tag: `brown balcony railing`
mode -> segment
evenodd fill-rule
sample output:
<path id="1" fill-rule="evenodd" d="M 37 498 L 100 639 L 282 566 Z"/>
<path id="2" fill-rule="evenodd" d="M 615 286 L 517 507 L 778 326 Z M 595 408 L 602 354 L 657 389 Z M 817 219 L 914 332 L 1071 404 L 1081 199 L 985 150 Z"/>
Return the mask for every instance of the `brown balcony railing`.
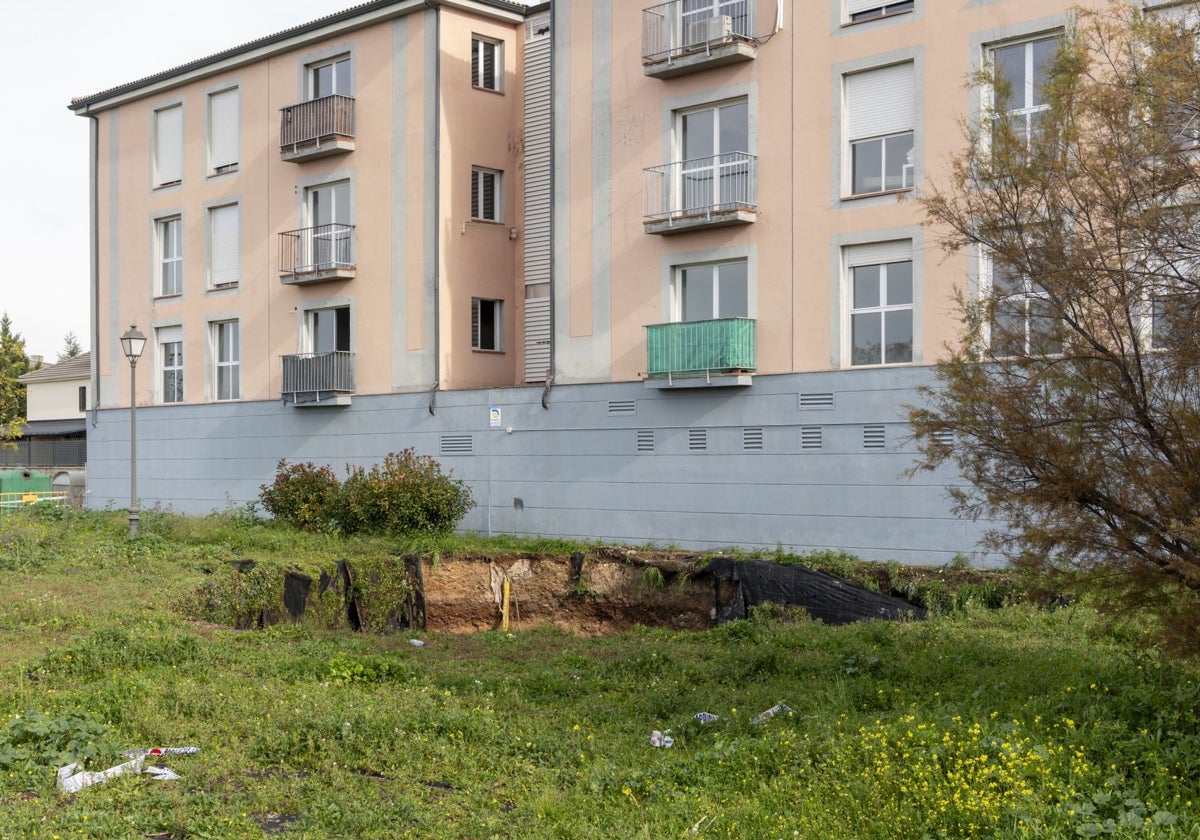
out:
<path id="1" fill-rule="evenodd" d="M 354 226 L 335 223 L 280 233 L 279 269 L 281 274 L 297 275 L 306 273 L 323 272 L 351 269 L 355 268 Z"/>
<path id="2" fill-rule="evenodd" d="M 325 97 L 285 107 L 281 111 L 280 148 L 284 152 L 308 145 L 317 144 L 329 138 L 354 138 L 354 98 L 341 95 L 331 95 Z"/>
<path id="3" fill-rule="evenodd" d="M 355 354 L 345 351 L 333 351 L 322 353 L 305 353 L 283 356 L 283 377 L 281 395 L 284 402 L 299 403 L 321 402 L 336 396 L 352 395 L 355 390 Z"/>

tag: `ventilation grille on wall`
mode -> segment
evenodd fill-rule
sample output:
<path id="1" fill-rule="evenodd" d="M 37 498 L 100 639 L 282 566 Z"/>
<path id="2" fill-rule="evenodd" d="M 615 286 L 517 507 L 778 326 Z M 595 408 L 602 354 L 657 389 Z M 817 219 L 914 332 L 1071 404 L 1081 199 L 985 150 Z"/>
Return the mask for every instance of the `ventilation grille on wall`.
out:
<path id="1" fill-rule="evenodd" d="M 608 403 L 608 416 L 625 416 L 636 415 L 636 400 L 610 400 Z"/>
<path id="2" fill-rule="evenodd" d="M 934 440 L 941 444 L 948 446 L 952 446 L 955 441 L 955 435 L 953 431 L 944 429 L 934 432 L 932 436 Z"/>
<path id="3" fill-rule="evenodd" d="M 707 429 L 691 429 L 688 433 L 688 447 L 689 451 L 707 451 Z"/>
<path id="4" fill-rule="evenodd" d="M 467 434 L 443 434 L 440 439 L 440 453 L 443 455 L 468 455 L 473 453 L 473 439 L 471 435 Z"/>
<path id="5" fill-rule="evenodd" d="M 884 424 L 868 424 L 863 427 L 863 448 L 869 450 L 882 450 L 886 448 L 886 436 Z"/>
<path id="6" fill-rule="evenodd" d="M 799 404 L 800 408 L 834 408 L 834 395 L 831 391 L 822 393 L 800 393 L 799 398 Z"/>
<path id="7" fill-rule="evenodd" d="M 823 431 L 821 426 L 801 426 L 800 430 L 801 436 L 801 443 L 800 445 L 802 450 L 820 450 L 823 445 Z"/>
<path id="8" fill-rule="evenodd" d="M 655 448 L 655 434 L 654 430 L 638 430 L 636 440 L 636 451 L 639 453 L 653 453 Z"/>
<path id="9" fill-rule="evenodd" d="M 743 429 L 743 449 L 746 451 L 762 451 L 764 439 L 763 430 L 761 427 Z"/>

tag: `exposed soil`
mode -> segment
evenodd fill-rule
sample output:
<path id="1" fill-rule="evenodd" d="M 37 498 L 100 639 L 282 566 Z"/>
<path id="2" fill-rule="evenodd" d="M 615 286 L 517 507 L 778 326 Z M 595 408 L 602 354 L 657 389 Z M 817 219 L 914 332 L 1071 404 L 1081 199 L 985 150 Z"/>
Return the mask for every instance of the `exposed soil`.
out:
<path id="1" fill-rule="evenodd" d="M 571 557 L 516 555 L 481 557 L 442 556 L 437 562 L 422 562 L 427 630 L 439 632 L 471 632 L 501 627 L 502 580 L 506 574 L 510 584 L 509 627 L 553 626 L 581 635 L 603 635 L 626 629 L 636 624 L 683 630 L 700 630 L 712 627 L 714 595 L 711 576 L 693 573 L 689 564 L 671 557 L 610 549 L 589 554 L 573 566 Z"/>

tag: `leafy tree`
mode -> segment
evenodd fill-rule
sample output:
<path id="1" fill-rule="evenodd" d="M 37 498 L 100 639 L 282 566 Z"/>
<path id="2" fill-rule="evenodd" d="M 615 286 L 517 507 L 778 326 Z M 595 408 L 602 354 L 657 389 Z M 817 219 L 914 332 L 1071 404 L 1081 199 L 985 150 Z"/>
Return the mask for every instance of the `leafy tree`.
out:
<path id="1" fill-rule="evenodd" d="M 941 232 L 944 249 L 981 257 L 978 288 L 960 295 L 961 337 L 937 368 L 936 383 L 910 413 L 926 469 L 952 463 L 970 481 L 954 497 L 959 513 L 998 521 L 987 542 L 1020 566 L 1092 587 L 1112 609 L 1144 608 L 1161 618 L 1164 638 L 1181 649 L 1200 653 L 1200 349 L 1196 329 L 1200 306 L 1200 32 L 1186 15 L 1145 12 L 1123 3 L 1098 11 L 1081 11 L 1038 87 L 1031 119 L 1026 89 L 1015 91 L 999 60 L 975 81 L 995 93 L 951 164 L 949 176 L 921 199 L 928 218 Z"/>
<path id="2" fill-rule="evenodd" d="M 17 378 L 29 371 L 29 361 L 26 356 L 24 340 L 21 335 L 13 330 L 10 318 L 6 312 L 0 315 L 0 439 L 17 436 L 26 415 L 26 393 L 25 386 L 18 383 Z"/>
<path id="3" fill-rule="evenodd" d="M 77 356 L 83 351 L 76 335 L 71 331 L 64 336 L 64 346 L 58 355 L 57 362 L 62 362 Z"/>

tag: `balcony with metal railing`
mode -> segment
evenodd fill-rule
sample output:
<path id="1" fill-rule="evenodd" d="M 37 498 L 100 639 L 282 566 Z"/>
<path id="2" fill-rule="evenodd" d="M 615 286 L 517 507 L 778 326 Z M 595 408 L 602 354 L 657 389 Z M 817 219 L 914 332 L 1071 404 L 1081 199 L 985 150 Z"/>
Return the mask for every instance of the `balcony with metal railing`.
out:
<path id="1" fill-rule="evenodd" d="M 646 169 L 644 228 L 646 233 L 661 235 L 680 233 L 691 230 L 753 223 L 757 217 L 757 158 L 753 155 L 738 151 L 685 161 L 670 163 Z"/>
<path id="2" fill-rule="evenodd" d="M 748 386 L 756 366 L 756 319 L 738 317 L 707 320 L 646 325 L 647 357 L 647 386 L 654 388 L 724 386 Z"/>
<path id="3" fill-rule="evenodd" d="M 355 252 L 355 226 L 346 224 L 333 223 L 280 233 L 279 268 L 281 280 L 284 284 L 301 285 L 336 280 L 352 279 L 356 275 Z"/>
<path id="4" fill-rule="evenodd" d="M 756 34 L 756 0 L 711 0 L 702 4 L 691 0 L 673 0 L 643 10 L 642 57 L 645 75 L 662 79 L 733 63 L 752 60 L 756 57 L 758 41 Z"/>
<path id="5" fill-rule="evenodd" d="M 355 147 L 354 108 L 355 100 L 351 97 L 335 94 L 281 108 L 280 146 L 281 160 L 299 163 L 324 157 L 353 151 Z"/>
<path id="6" fill-rule="evenodd" d="M 321 353 L 305 353 L 283 356 L 282 400 L 300 407 L 320 406 L 349 405 L 351 396 L 355 390 L 355 354 L 347 351 L 333 351 Z"/>

